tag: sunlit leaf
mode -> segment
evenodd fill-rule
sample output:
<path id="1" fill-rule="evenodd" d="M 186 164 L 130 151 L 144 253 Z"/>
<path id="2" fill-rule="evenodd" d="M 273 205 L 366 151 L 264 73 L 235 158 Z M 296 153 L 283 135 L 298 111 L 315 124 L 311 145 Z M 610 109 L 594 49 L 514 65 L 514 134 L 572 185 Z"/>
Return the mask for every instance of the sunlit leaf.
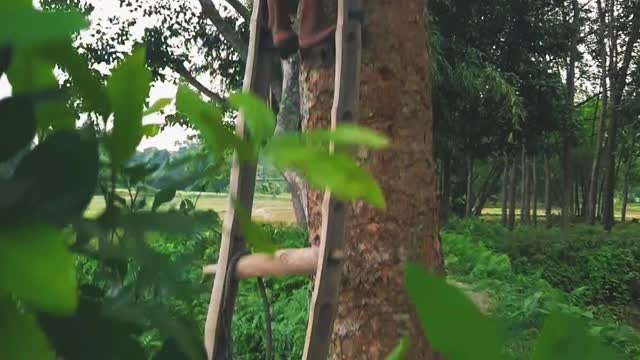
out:
<path id="1" fill-rule="evenodd" d="M 405 275 L 406 287 L 411 301 L 416 308 L 422 328 L 428 336 L 429 341 L 435 350 L 451 360 L 492 359 L 501 359 L 501 357 L 496 324 L 489 318 L 483 315 L 463 292 L 447 283 L 445 279 L 430 274 L 422 266 L 415 264 L 408 264 L 405 269 Z M 460 345 L 463 338 L 464 346 Z"/>
<path id="2" fill-rule="evenodd" d="M 240 111 L 243 116 L 246 125 L 249 130 L 250 137 L 252 142 L 259 145 L 265 144 L 273 135 L 275 128 L 275 116 L 269 107 L 263 100 L 252 94 L 248 93 L 237 93 L 232 95 L 229 99 L 232 106 Z"/>
<path id="3" fill-rule="evenodd" d="M 601 343 L 599 339 L 589 335 L 585 324 L 580 320 L 566 314 L 560 313 L 552 313 L 546 320 L 540 335 L 534 349 L 532 360 L 576 360 L 623 359 L 620 355 L 607 348 Z"/>
<path id="4" fill-rule="evenodd" d="M 0 6 L 0 45 L 10 44 L 21 47 L 67 38 L 72 34 L 77 32 L 88 26 L 88 22 L 81 13 L 67 11 L 63 12 L 53 11 L 42 12 L 33 9 L 20 7 L 7 9 L 6 6 Z"/>
<path id="5" fill-rule="evenodd" d="M 58 65 L 68 73 L 73 80 L 74 88 L 84 100 L 84 104 L 87 110 L 94 112 L 102 116 L 106 116 L 110 113 L 109 104 L 109 100 L 106 93 L 106 89 L 96 74 L 90 68 L 87 61 L 74 49 L 70 41 L 61 41 L 38 47 L 38 54 L 43 57 Z"/>
<path id="6" fill-rule="evenodd" d="M 396 347 L 393 351 L 387 358 L 386 360 L 404 360 L 409 349 L 410 343 L 409 338 L 405 336 Z"/>
<path id="7" fill-rule="evenodd" d="M 358 166 L 352 158 L 344 154 L 331 154 L 319 147 L 301 146 L 301 141 L 293 137 L 276 137 L 268 144 L 264 151 L 264 155 L 276 167 L 281 170 L 294 169 L 302 174 L 312 187 L 321 189 L 326 187 L 340 199 L 344 201 L 362 199 L 367 201 L 374 206 L 381 208 L 385 208 L 385 200 L 381 189 L 373 177 L 367 172 Z"/>
<path id="8" fill-rule="evenodd" d="M 152 206 L 152 211 L 156 211 L 160 206 L 171 201 L 175 198 L 176 192 L 176 188 L 168 188 L 162 190 L 155 194 L 154 199 Z"/>
<path id="9" fill-rule="evenodd" d="M 142 132 L 143 130 L 143 135 L 148 138 L 150 138 L 154 137 L 158 135 L 160 131 L 160 125 L 153 124 L 149 124 L 147 125 L 143 125 Z"/>
<path id="10" fill-rule="evenodd" d="M 36 131 L 36 119 L 34 111 L 34 105 L 31 97 L 25 96 L 14 96 L 0 100 L 0 162 L 8 160 L 20 151 L 25 148 L 33 141 Z"/>
<path id="11" fill-rule="evenodd" d="M 0 295 L 0 359 L 23 360 L 52 360 L 56 359 L 55 355 L 51 349 L 45 336 L 32 316 L 18 309 L 14 303 L 7 298 Z"/>
<path id="12" fill-rule="evenodd" d="M 381 149 L 387 147 L 389 143 L 388 139 L 381 135 L 367 128 L 353 125 L 343 125 L 338 127 L 334 131 L 322 130 L 316 130 L 308 132 L 303 135 L 306 141 L 311 142 L 332 142 L 337 145 L 360 145 L 375 149 Z"/>
<path id="13" fill-rule="evenodd" d="M 142 119 L 144 103 L 149 93 L 151 78 L 151 73 L 145 65 L 145 50 L 141 48 L 136 50 L 113 70 L 112 74 L 107 83 L 107 90 L 114 116 L 114 124 L 109 143 L 113 164 L 117 168 L 133 155 L 137 146 L 143 137 L 142 126 Z"/>
<path id="14" fill-rule="evenodd" d="M 144 111 L 143 115 L 145 116 L 153 114 L 162 110 L 172 102 L 172 98 L 162 98 L 157 100 L 157 101 Z"/>
<path id="15" fill-rule="evenodd" d="M 236 200 L 233 201 L 234 208 L 238 216 L 242 233 L 244 236 L 246 241 L 250 246 L 253 252 L 258 253 L 263 253 L 274 254 L 277 248 L 269 234 L 261 229 L 260 226 L 253 222 L 249 212 Z"/>
<path id="16" fill-rule="evenodd" d="M 13 294 L 18 298 L 28 304 L 41 310 L 54 313 L 69 314 L 75 310 L 77 305 L 77 294 L 74 263 L 72 256 L 67 247 L 71 242 L 71 234 L 48 227 L 32 225 L 15 230 L 5 230 L 0 233 L 0 290 Z"/>
<path id="17" fill-rule="evenodd" d="M 189 120 L 200 132 L 208 148 L 215 154 L 223 154 L 226 149 L 233 149 L 237 151 L 241 159 L 248 160 L 253 158 L 252 152 L 247 144 L 239 138 L 229 129 L 223 125 L 221 111 L 214 105 L 205 103 L 196 93 L 192 91 L 185 85 L 181 85 L 178 90 L 176 101 L 176 106 L 177 110 L 187 116 Z"/>
<path id="18" fill-rule="evenodd" d="M 24 95 L 47 90 L 58 89 L 58 82 L 53 72 L 54 66 L 51 62 L 39 56 L 36 51 L 29 49 L 18 49 L 13 51 L 13 60 L 7 71 L 7 76 L 12 87 L 12 91 L 14 95 Z"/>

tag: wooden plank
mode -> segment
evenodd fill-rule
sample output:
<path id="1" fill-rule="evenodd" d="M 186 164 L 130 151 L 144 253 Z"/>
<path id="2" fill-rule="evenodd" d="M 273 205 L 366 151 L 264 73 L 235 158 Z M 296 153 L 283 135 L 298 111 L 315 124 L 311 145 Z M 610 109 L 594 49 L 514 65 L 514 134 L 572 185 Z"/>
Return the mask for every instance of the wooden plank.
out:
<path id="1" fill-rule="evenodd" d="M 208 359 L 231 359 L 231 339 L 226 339 L 226 329 L 231 323 L 238 285 L 235 279 L 228 279 L 230 275 L 227 271 L 230 260 L 245 250 L 245 243 L 242 237 L 239 220 L 234 209 L 231 199 L 236 198 L 248 212 L 252 210 L 256 178 L 256 164 L 240 164 L 237 154 L 234 154 L 227 207 L 223 225 L 223 232 L 218 261 L 221 270 L 216 274 L 213 286 L 205 326 L 204 341 Z M 254 0 L 250 28 L 250 40 L 243 87 L 243 91 L 250 91 L 264 99 L 268 98 L 273 53 L 267 49 L 265 42 L 264 22 L 266 9 L 266 0 Z M 244 117 L 241 113 L 237 125 L 237 134 L 242 137 L 247 137 Z"/>
<path id="2" fill-rule="evenodd" d="M 337 302 L 344 257 L 345 204 L 335 199 L 331 192 L 326 192 L 323 204 L 323 217 L 319 261 L 316 275 L 303 356 L 304 360 L 323 360 L 327 358 L 329 350 L 333 326 L 337 309 Z M 338 125 L 355 122 L 358 112 L 361 53 L 362 0 L 338 0 L 338 17 L 336 33 L 336 60 L 334 102 L 332 112 L 332 129 Z"/>

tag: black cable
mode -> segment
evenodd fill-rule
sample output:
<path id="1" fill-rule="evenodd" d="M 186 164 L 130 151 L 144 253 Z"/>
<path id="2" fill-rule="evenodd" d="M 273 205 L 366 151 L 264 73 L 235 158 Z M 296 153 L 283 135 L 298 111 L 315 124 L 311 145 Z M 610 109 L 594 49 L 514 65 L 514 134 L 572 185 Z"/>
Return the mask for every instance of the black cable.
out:
<path id="1" fill-rule="evenodd" d="M 250 254 L 248 250 L 243 250 L 232 256 L 228 263 L 227 275 L 223 290 L 223 297 L 222 316 L 221 323 L 223 327 L 223 339 L 225 346 L 225 360 L 232 360 L 232 315 L 227 312 L 234 309 L 228 309 L 227 298 L 227 294 L 235 277 L 235 271 L 238 261 L 244 256 Z M 272 329 L 271 308 L 265 284 L 263 279 L 258 276 L 257 281 L 258 289 L 264 306 L 265 316 L 265 342 L 266 354 L 265 358 L 268 360 L 272 359 L 273 346 Z"/>

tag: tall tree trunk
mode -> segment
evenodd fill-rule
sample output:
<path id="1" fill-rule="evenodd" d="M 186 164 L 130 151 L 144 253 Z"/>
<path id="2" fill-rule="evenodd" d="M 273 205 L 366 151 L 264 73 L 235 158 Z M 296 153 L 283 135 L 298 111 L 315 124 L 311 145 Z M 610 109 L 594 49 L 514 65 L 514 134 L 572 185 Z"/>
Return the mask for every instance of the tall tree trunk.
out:
<path id="1" fill-rule="evenodd" d="M 537 171 L 536 160 L 533 156 L 531 160 L 532 180 L 532 197 L 531 195 L 532 201 L 532 217 L 533 225 L 537 227 L 537 211 L 538 199 L 537 194 L 538 196 L 537 185 Z"/>
<path id="2" fill-rule="evenodd" d="M 605 178 L 603 176 L 603 178 L 600 182 L 598 195 L 597 200 L 597 217 L 598 219 L 602 219 L 603 213 L 603 198 L 605 182 Z"/>
<path id="3" fill-rule="evenodd" d="M 440 203 L 440 224 L 443 225 L 448 222 L 449 213 L 450 209 L 451 187 L 451 158 L 449 153 L 445 153 L 443 157 L 442 164 L 442 179 Z"/>
<path id="4" fill-rule="evenodd" d="M 629 178 L 630 174 L 631 166 L 633 162 L 633 157 L 629 155 L 625 165 L 624 179 L 623 190 L 622 200 L 621 217 L 621 221 L 624 222 L 626 221 L 626 216 L 628 200 L 629 188 Z"/>
<path id="5" fill-rule="evenodd" d="M 418 261 L 439 274 L 444 274 L 444 263 L 440 245 L 436 190 L 435 162 L 433 158 L 433 144 L 431 102 L 431 59 L 428 47 L 425 0 L 408 0 L 390 10 L 387 0 L 364 0 L 366 45 L 363 49 L 361 70 L 359 123 L 386 135 L 392 143 L 389 149 L 358 154 L 361 165 L 373 174 L 383 189 L 387 202 L 386 210 L 375 209 L 359 201 L 349 205 L 345 234 L 345 263 L 329 359 L 384 359 L 404 335 L 409 335 L 412 346 L 406 357 L 412 359 L 439 359 L 426 342 L 416 314 L 404 288 L 403 269 L 406 261 Z M 331 52 L 316 49 L 304 57 L 301 72 L 304 128 L 328 127 L 332 104 L 333 74 Z M 316 237 L 319 233 L 322 196 L 309 191 L 309 230 L 312 244 L 317 245 Z M 335 6 L 335 2 L 324 2 L 328 6 Z"/>
<path id="6" fill-rule="evenodd" d="M 547 227 L 551 227 L 552 223 L 551 218 L 552 213 L 551 212 L 552 208 L 551 207 L 551 173 L 550 162 L 547 156 L 545 154 L 544 161 L 544 165 L 545 187 L 544 199 L 545 209 L 545 218 L 547 223 Z"/>
<path id="7" fill-rule="evenodd" d="M 511 164 L 509 179 L 509 206 L 508 223 L 507 225 L 510 230 L 513 230 L 515 226 L 516 208 L 516 193 L 517 187 L 516 182 L 517 162 L 514 154 L 514 158 Z"/>
<path id="8" fill-rule="evenodd" d="M 521 221 L 524 225 L 529 223 L 529 193 L 529 176 L 527 158 L 526 150 L 523 144 L 521 152 Z"/>
<path id="9" fill-rule="evenodd" d="M 472 211 L 473 216 L 481 216 L 484 207 L 489 197 L 493 192 L 494 187 L 495 189 L 496 176 L 499 170 L 499 160 L 497 160 L 492 166 L 489 172 L 482 183 L 478 190 L 473 203 L 474 203 L 473 212 Z"/>
<path id="10" fill-rule="evenodd" d="M 508 192 L 510 161 L 507 152 L 505 152 L 503 158 L 504 164 L 502 176 L 502 183 L 501 200 L 502 204 L 501 211 L 501 222 L 503 226 L 507 226 L 508 220 L 508 198 L 509 200 Z"/>
<path id="11" fill-rule="evenodd" d="M 571 0 L 573 21 L 571 24 L 572 29 L 570 51 L 567 67 L 567 78 L 566 82 L 568 101 L 570 108 L 570 122 L 573 122 L 575 117 L 575 108 L 574 104 L 576 88 L 575 89 L 576 66 L 579 56 L 579 50 L 578 48 L 581 28 L 580 17 L 581 8 L 578 0 Z M 572 145 L 571 134 L 564 133 L 563 136 L 563 152 L 562 156 L 563 170 L 562 223 L 564 230 L 568 227 L 571 217 L 573 196 L 572 175 Z"/>
<path id="12" fill-rule="evenodd" d="M 275 132 L 277 134 L 288 132 L 301 132 L 300 97 L 299 75 L 300 69 L 300 59 L 297 55 L 285 60 L 281 60 L 282 74 L 282 83 L 277 116 L 277 124 Z M 288 185 L 291 195 L 292 204 L 297 225 L 304 229 L 307 229 L 306 198 L 306 184 L 304 180 L 294 172 L 288 171 L 282 174 Z"/>
<path id="13" fill-rule="evenodd" d="M 470 153 L 466 155 L 466 188 L 465 214 L 465 217 L 469 217 L 472 215 L 473 203 L 474 200 L 473 195 L 473 176 L 474 164 L 473 159 Z"/>
<path id="14" fill-rule="evenodd" d="M 594 147 L 594 155 L 589 182 L 588 195 L 588 199 L 586 209 L 586 215 L 590 223 L 594 225 L 596 220 L 597 212 L 598 173 L 600 169 L 606 123 L 606 117 L 608 109 L 607 62 L 607 54 L 605 38 L 606 38 L 606 14 L 602 5 L 602 0 L 597 0 L 599 22 L 598 39 L 600 69 L 601 73 L 600 85 L 601 93 L 601 100 L 602 104 L 599 117 L 597 138 Z"/>
<path id="15" fill-rule="evenodd" d="M 616 175 L 615 177 L 618 128 L 618 121 L 620 116 L 622 99 L 627 82 L 627 78 L 631 62 L 633 58 L 634 48 L 640 36 L 640 12 L 637 10 L 629 29 L 627 41 L 624 47 L 623 57 L 619 68 L 609 72 L 611 107 L 611 113 L 607 145 L 605 155 L 607 158 L 607 169 L 605 173 L 606 178 L 603 199 L 603 224 L 605 230 L 610 231 L 613 227 L 615 223 L 615 216 L 614 199 L 616 184 Z M 611 41 L 617 49 L 618 43 L 615 26 L 610 25 L 609 29 Z M 613 3 L 610 8 L 610 24 L 614 22 L 614 12 Z M 614 67 L 617 61 L 610 61 Z"/>

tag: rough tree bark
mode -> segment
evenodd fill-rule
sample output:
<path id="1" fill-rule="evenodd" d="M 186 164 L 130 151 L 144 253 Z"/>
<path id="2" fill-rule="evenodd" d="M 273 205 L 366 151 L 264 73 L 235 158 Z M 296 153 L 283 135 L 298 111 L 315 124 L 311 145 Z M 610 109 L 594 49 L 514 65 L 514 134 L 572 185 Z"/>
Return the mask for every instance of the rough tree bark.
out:
<path id="1" fill-rule="evenodd" d="M 387 356 L 404 334 L 410 335 L 413 344 L 409 359 L 439 359 L 426 342 L 404 288 L 403 277 L 404 264 L 409 260 L 420 262 L 437 273 L 444 274 L 443 260 L 438 233 L 438 206 L 435 190 L 435 162 L 433 158 L 433 146 L 431 106 L 431 60 L 427 45 L 425 0 L 408 0 L 397 6 L 385 0 L 369 0 L 364 2 L 366 17 L 364 31 L 367 39 L 362 56 L 359 124 L 383 133 L 390 138 L 392 145 L 386 151 L 358 153 L 358 161 L 378 179 L 386 196 L 387 206 L 385 210 L 374 209 L 359 201 L 349 206 L 346 230 L 346 259 L 329 359 L 381 359 Z M 333 52 L 318 49 L 303 57 L 301 72 L 303 129 L 327 127 L 332 103 L 333 77 Z M 308 191 L 310 243 L 317 245 L 319 237 L 322 195 L 318 192 Z"/>

